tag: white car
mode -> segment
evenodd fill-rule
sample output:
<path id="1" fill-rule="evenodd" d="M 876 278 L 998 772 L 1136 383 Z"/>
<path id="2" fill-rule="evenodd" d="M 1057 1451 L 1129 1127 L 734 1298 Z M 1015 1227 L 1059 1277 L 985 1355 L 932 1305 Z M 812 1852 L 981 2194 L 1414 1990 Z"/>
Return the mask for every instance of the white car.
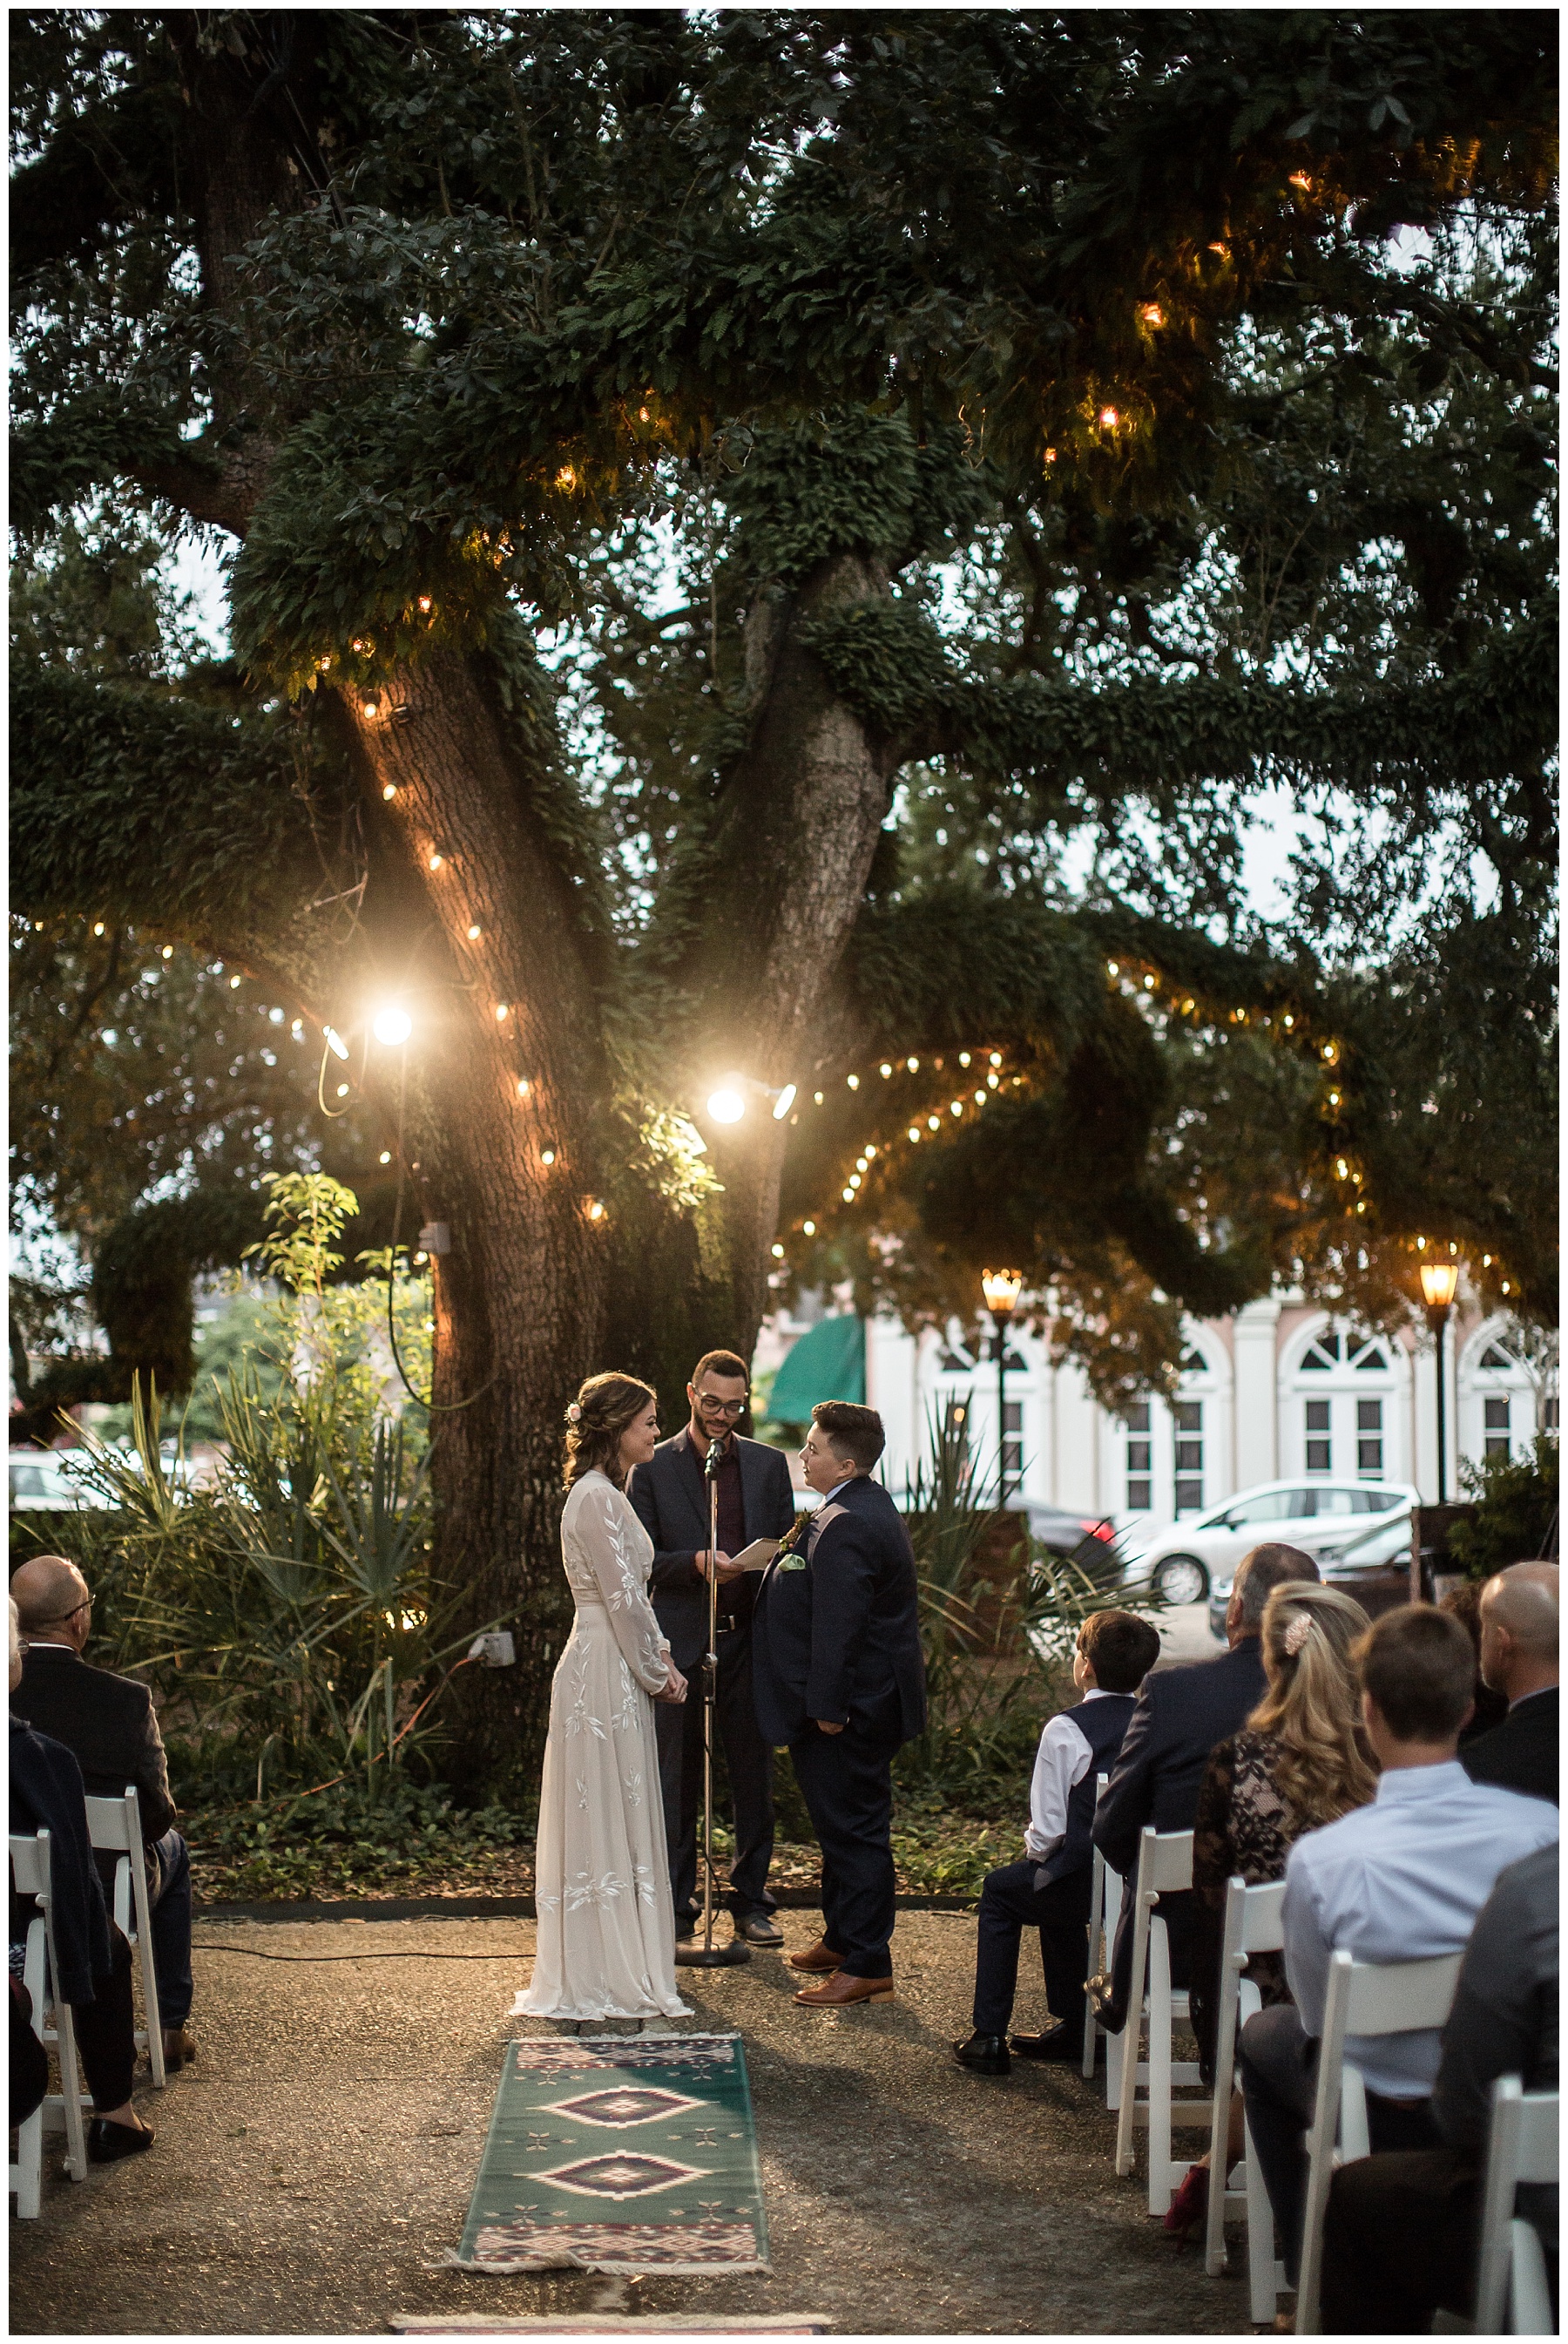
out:
<path id="1" fill-rule="evenodd" d="M 1258 1484 L 1161 1532 L 1134 1554 L 1127 1568 L 1128 1579 L 1150 1581 L 1171 1605 L 1194 1602 L 1210 1594 L 1211 1613 L 1222 1586 L 1227 1599 L 1235 1566 L 1251 1547 L 1270 1540 L 1288 1542 L 1313 1554 L 1326 1578 L 1372 1568 L 1384 1568 L 1396 1554 L 1408 1552 L 1412 1509 L 1420 1503 L 1418 1491 L 1411 1485 L 1339 1482 L 1302 1479 Z"/>
<path id="2" fill-rule="evenodd" d="M 100 1494 L 82 1482 L 78 1472 L 83 1460 L 80 1452 L 14 1448 L 9 1455 L 9 1491 L 13 1511 L 102 1510 L 106 1502 Z"/>

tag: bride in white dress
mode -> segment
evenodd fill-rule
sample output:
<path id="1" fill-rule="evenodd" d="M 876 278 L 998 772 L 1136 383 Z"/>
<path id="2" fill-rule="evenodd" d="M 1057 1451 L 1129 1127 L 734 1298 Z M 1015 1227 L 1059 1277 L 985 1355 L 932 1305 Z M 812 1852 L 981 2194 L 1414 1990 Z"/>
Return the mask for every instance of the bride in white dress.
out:
<path id="1" fill-rule="evenodd" d="M 577 1608 L 573 1630 L 555 1672 L 542 1783 L 536 1855 L 537 1953 L 530 1984 L 517 1998 L 513 2014 L 578 2022 L 690 2016 L 674 1980 L 675 1932 L 652 1702 L 684 1701 L 687 1682 L 674 1665 L 646 1592 L 655 1549 L 622 1490 L 630 1467 L 651 1459 L 658 1437 L 656 1395 L 636 1378 L 610 1372 L 588 1379 L 568 1414 L 566 1501 L 561 1530 L 564 1568 Z"/>

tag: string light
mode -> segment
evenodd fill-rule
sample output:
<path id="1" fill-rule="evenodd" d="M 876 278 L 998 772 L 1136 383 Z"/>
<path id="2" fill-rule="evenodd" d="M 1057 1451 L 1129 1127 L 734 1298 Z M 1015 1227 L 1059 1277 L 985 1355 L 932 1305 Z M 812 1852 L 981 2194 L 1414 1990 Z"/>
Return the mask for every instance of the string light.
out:
<path id="1" fill-rule="evenodd" d="M 954 1099 L 950 1104 L 950 1112 L 956 1116 L 960 1116 L 963 1110 L 963 1103 L 961 1099 Z"/>
<path id="2" fill-rule="evenodd" d="M 854 1202 L 854 1191 L 847 1187 L 842 1192 L 843 1201 L 848 1204 Z"/>
<path id="3" fill-rule="evenodd" d="M 879 1068 L 880 1075 L 885 1079 L 890 1077 L 893 1070 L 890 1063 L 883 1062 Z"/>
<path id="4" fill-rule="evenodd" d="M 819 1090 L 814 1093 L 814 1103 L 820 1106 L 824 1102 L 824 1094 Z"/>
<path id="5" fill-rule="evenodd" d="M 530 1084 L 528 1078 L 518 1077 L 517 1081 L 517 1093 L 519 1099 L 526 1099 L 530 1094 Z"/>
<path id="6" fill-rule="evenodd" d="M 940 1129 L 940 1117 L 932 1114 L 927 1118 L 928 1128 L 933 1131 Z"/>
<path id="7" fill-rule="evenodd" d="M 912 1125 L 908 1128 L 908 1138 L 912 1143 L 918 1143 L 921 1135 L 918 1126 Z"/>
<path id="8" fill-rule="evenodd" d="M 496 1005 L 495 1016 L 498 1022 L 504 1022 L 509 1015 L 509 1004 L 502 1003 Z"/>
<path id="9" fill-rule="evenodd" d="M 1058 451 L 1054 446 L 1047 446 L 1043 452 L 1043 462 L 1048 467 L 1053 466 L 1056 462 L 1058 458 Z"/>
<path id="10" fill-rule="evenodd" d="M 161 957 L 166 961 L 171 959 L 173 955 L 173 946 L 166 945 L 162 950 Z"/>
<path id="11" fill-rule="evenodd" d="M 781 1244 L 774 1243 L 770 1248 L 771 1257 L 777 1260 L 784 1259 L 785 1248 Z"/>
<path id="12" fill-rule="evenodd" d="M 389 802 L 397 796 L 397 786 L 391 783 L 387 783 L 383 786 L 382 793 L 383 799 Z"/>
<path id="13" fill-rule="evenodd" d="M 1151 327 L 1157 328 L 1162 327 L 1165 321 L 1164 312 L 1159 304 L 1151 302 L 1141 306 L 1140 314 L 1144 322 Z"/>
<path id="14" fill-rule="evenodd" d="M 391 1160 L 390 1151 L 385 1150 L 380 1152 L 378 1162 L 384 1166 L 389 1164 Z"/>
<path id="15" fill-rule="evenodd" d="M 242 981 L 240 975 L 232 975 L 229 980 L 229 989 L 237 989 Z"/>
<path id="16" fill-rule="evenodd" d="M 1322 1045 L 1322 1054 L 1323 1060 L 1329 1064 L 1334 1063 L 1337 1057 L 1337 1046 L 1332 1041 Z"/>
<path id="17" fill-rule="evenodd" d="M 603 1221 L 606 1217 L 606 1207 L 601 1199 L 591 1198 L 587 1201 L 587 1217 L 592 1224 Z"/>
<path id="18" fill-rule="evenodd" d="M 94 935 L 99 937 L 103 936 L 106 931 L 105 922 L 100 921 L 94 924 L 93 932 Z"/>
<path id="19" fill-rule="evenodd" d="M 971 1064 L 971 1054 L 967 1051 L 960 1053 L 960 1065 L 967 1068 Z"/>
<path id="20" fill-rule="evenodd" d="M 422 613 L 429 613 L 432 608 L 432 599 L 427 595 L 423 595 L 418 598 L 418 608 Z"/>
<path id="21" fill-rule="evenodd" d="M 442 867 L 444 860 L 443 856 L 437 852 L 432 852 L 428 858 L 428 867 L 433 873 Z"/>
<path id="22" fill-rule="evenodd" d="M 1114 407 L 1106 407 L 1100 411 L 1099 419 L 1101 428 L 1108 429 L 1115 429 L 1121 420 L 1119 412 Z"/>
<path id="23" fill-rule="evenodd" d="M 912 1056 L 906 1059 L 905 1064 L 908 1070 L 911 1072 L 919 1072 L 920 1059 Z"/>
<path id="24" fill-rule="evenodd" d="M 994 1051 L 990 1054 L 989 1060 L 990 1065 L 994 1068 L 1000 1067 L 1002 1062 L 1001 1054 Z"/>
<path id="25" fill-rule="evenodd" d="M 547 1167 L 553 1166 L 556 1160 L 556 1151 L 552 1148 L 546 1148 L 541 1151 L 541 1163 Z"/>
<path id="26" fill-rule="evenodd" d="M 482 933 L 478 924 L 471 924 L 468 927 L 467 933 L 469 941 L 478 941 Z"/>
<path id="27" fill-rule="evenodd" d="M 560 469 L 556 477 L 556 485 L 562 490 L 569 490 L 576 486 L 577 475 L 573 467 L 566 466 Z"/>
<path id="28" fill-rule="evenodd" d="M 809 1237 L 814 1237 L 816 1233 L 816 1225 L 813 1219 L 805 1219 L 802 1224 L 802 1233 Z"/>
<path id="29" fill-rule="evenodd" d="M 349 1086 L 346 1083 L 340 1083 L 337 1087 L 337 1096 L 340 1098 L 347 1096 L 349 1092 Z"/>
<path id="30" fill-rule="evenodd" d="M 362 713 L 368 720 L 375 720 L 379 712 L 379 702 L 373 699 L 368 699 L 362 702 Z"/>
<path id="31" fill-rule="evenodd" d="M 858 1091 L 859 1085 L 859 1076 L 851 1073 L 847 1078 L 847 1086 L 852 1091 Z"/>
<path id="32" fill-rule="evenodd" d="M 1303 171 L 1299 171 L 1289 175 L 1289 184 L 1302 191 L 1311 193 L 1312 185 L 1310 175 Z M 1211 250 L 1220 248 L 1211 247 Z"/>

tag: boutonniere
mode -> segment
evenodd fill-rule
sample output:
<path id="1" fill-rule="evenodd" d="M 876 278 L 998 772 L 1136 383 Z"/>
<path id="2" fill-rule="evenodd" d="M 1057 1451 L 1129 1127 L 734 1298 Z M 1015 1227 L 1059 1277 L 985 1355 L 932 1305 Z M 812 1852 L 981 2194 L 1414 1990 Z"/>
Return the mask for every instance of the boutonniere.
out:
<path id="1" fill-rule="evenodd" d="M 798 1512 L 791 1529 L 780 1545 L 776 1557 L 776 1567 L 780 1571 L 799 1571 L 807 1568 L 807 1557 L 799 1551 L 800 1542 L 813 1518 L 812 1511 L 803 1509 Z"/>

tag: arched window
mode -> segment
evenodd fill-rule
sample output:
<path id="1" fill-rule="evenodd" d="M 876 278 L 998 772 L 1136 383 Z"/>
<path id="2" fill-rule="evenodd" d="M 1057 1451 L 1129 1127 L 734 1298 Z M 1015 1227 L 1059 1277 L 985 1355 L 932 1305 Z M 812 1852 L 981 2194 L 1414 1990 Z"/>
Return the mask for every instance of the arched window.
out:
<path id="1" fill-rule="evenodd" d="M 1515 1346 L 1513 1331 L 1504 1318 L 1488 1318 L 1465 1343 L 1457 1366 L 1458 1416 L 1457 1444 L 1461 1456 L 1474 1461 L 1520 1456 L 1530 1447 L 1537 1432 L 1537 1382 Z"/>
<path id="2" fill-rule="evenodd" d="M 1191 1330 L 1179 1361 L 1180 1386 L 1172 1401 L 1158 1398 L 1129 1405 L 1119 1426 L 1122 1445 L 1122 1487 L 1111 1502 L 1128 1513 L 1171 1521 L 1201 1510 L 1224 1495 L 1230 1485 L 1229 1422 L 1230 1362 L 1222 1344 L 1207 1330 Z"/>
<path id="3" fill-rule="evenodd" d="M 1282 1477 L 1382 1481 L 1407 1480 L 1406 1410 L 1399 1404 L 1408 1387 L 1408 1361 L 1402 1347 L 1386 1336 L 1373 1335 L 1324 1317 L 1298 1337 L 1294 1369 L 1283 1379 L 1281 1470 Z"/>

